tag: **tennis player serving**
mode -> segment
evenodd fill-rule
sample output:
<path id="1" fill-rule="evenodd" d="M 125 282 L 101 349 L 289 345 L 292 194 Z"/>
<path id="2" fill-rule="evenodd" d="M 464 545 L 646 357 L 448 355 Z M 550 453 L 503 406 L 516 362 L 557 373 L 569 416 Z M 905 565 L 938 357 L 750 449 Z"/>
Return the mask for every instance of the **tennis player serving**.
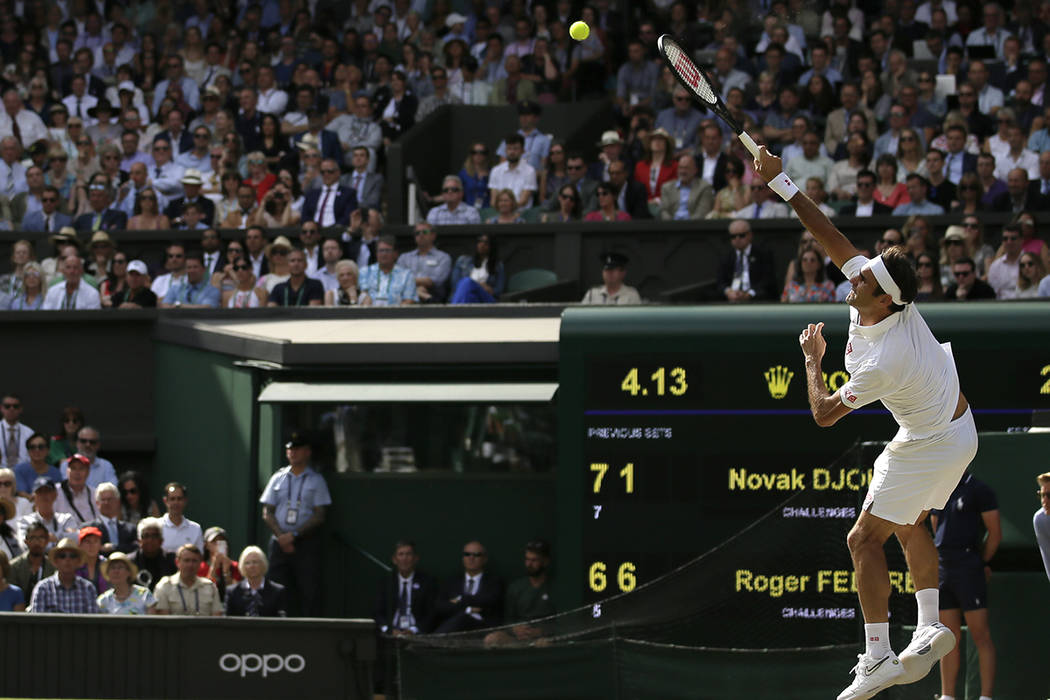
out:
<path id="1" fill-rule="evenodd" d="M 873 260 L 863 257 L 805 194 L 782 172 L 781 161 L 762 146 L 754 170 L 794 209 L 800 220 L 822 245 L 853 286 L 846 300 L 852 309 L 844 364 L 851 377 L 838 391 L 829 395 L 822 380 L 821 365 L 827 344 L 822 336 L 823 323 L 809 324 L 798 337 L 805 359 L 809 400 L 813 416 L 819 426 L 828 428 L 855 409 L 880 399 L 899 425 L 899 431 L 875 461 L 873 476 L 860 514 L 847 539 L 865 623 L 866 648 L 854 669 L 854 681 L 838 696 L 839 700 L 866 700 L 889 686 L 918 681 L 957 643 L 952 632 L 938 621 L 938 555 L 925 522 L 930 509 L 943 507 L 977 450 L 976 426 L 961 388 L 950 345 L 938 343 L 912 302 L 917 294 L 917 276 L 902 247 L 889 248 Z M 903 548 L 916 590 L 919 623 L 910 643 L 898 658 L 889 646 L 888 603 L 890 587 L 884 544 L 894 534 Z"/>

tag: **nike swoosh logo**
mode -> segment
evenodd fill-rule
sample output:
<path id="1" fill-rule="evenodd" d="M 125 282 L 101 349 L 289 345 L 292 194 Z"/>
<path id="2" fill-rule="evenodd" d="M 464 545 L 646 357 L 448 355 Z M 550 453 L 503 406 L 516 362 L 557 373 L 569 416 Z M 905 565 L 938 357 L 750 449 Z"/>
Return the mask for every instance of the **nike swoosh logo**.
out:
<path id="1" fill-rule="evenodd" d="M 889 656 L 884 657 L 878 662 L 872 666 L 865 668 L 864 672 L 866 676 L 869 676 L 877 670 L 889 657 Z"/>
<path id="2" fill-rule="evenodd" d="M 930 652 L 931 648 L 930 643 L 919 649 L 914 652 L 918 655 L 924 655 Z"/>

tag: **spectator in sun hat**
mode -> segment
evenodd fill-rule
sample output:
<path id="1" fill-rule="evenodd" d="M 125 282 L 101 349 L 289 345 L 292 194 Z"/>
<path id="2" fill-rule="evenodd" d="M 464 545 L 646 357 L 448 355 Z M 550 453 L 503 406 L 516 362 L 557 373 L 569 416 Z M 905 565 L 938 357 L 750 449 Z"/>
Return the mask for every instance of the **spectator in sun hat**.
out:
<path id="1" fill-rule="evenodd" d="M 88 580 L 77 575 L 76 570 L 85 563 L 85 555 L 73 538 L 65 537 L 49 552 L 48 557 L 57 571 L 39 583 L 33 591 L 28 611 L 34 613 L 98 614 L 96 601 L 98 593 L 94 585 Z"/>
<path id="2" fill-rule="evenodd" d="M 201 172 L 193 167 L 184 171 L 180 181 L 182 185 L 183 196 L 173 200 L 167 207 L 164 213 L 172 221 L 181 218 L 185 205 L 192 202 L 198 205 L 203 216 L 203 220 L 207 226 L 211 226 L 214 220 L 215 210 L 215 205 L 212 200 L 201 195 L 201 191 L 203 183 L 203 176 Z"/>

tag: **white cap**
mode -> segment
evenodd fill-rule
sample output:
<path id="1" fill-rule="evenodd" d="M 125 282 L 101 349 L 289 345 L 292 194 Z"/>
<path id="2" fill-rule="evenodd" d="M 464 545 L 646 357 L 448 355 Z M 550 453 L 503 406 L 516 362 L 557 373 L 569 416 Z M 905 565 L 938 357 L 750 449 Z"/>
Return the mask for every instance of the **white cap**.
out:
<path id="1" fill-rule="evenodd" d="M 127 272 L 134 272 L 145 275 L 149 273 L 146 265 L 143 261 L 139 260 L 132 260 L 128 265 Z"/>

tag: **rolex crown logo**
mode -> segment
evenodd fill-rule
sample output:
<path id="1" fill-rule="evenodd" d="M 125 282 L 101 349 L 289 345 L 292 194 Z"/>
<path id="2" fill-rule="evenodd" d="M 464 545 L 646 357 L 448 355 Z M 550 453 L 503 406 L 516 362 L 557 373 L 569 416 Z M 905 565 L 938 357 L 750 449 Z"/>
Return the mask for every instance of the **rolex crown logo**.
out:
<path id="1" fill-rule="evenodd" d="M 793 371 L 782 365 L 778 365 L 768 369 L 764 374 L 770 394 L 775 399 L 783 399 L 786 395 L 791 381 L 794 375 Z"/>

